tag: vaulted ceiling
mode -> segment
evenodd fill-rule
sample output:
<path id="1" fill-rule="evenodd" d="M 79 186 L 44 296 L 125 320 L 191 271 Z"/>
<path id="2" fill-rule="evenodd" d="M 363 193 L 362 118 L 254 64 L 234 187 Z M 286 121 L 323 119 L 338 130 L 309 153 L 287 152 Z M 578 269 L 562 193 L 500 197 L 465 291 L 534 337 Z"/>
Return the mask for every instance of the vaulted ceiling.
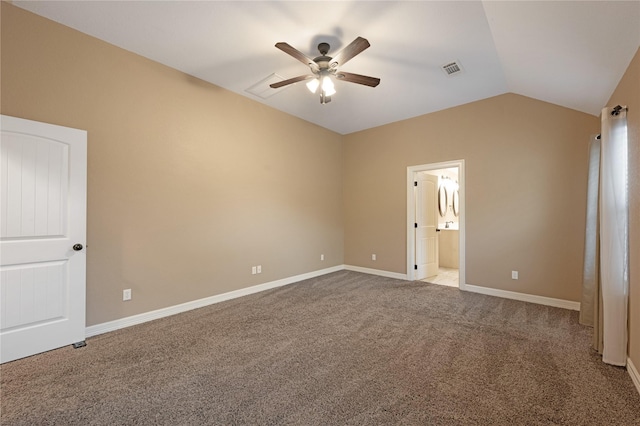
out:
<path id="1" fill-rule="evenodd" d="M 596 115 L 606 103 L 640 45 L 640 1 L 391 1 L 289 2 L 275 1 L 14 1 L 13 4 L 128 50 L 341 134 L 345 134 L 511 92 Z M 303 82 L 278 90 L 270 89 L 267 83 L 309 73 L 309 68 L 274 47 L 275 43 L 285 41 L 311 58 L 318 56 L 317 43 L 328 42 L 334 55 L 358 36 L 368 39 L 372 46 L 346 64 L 342 70 L 381 78 L 381 84 L 375 88 L 338 81 L 332 103 L 321 105 L 317 94 L 310 93 Z M 453 61 L 459 63 L 463 72 L 449 77 L 441 67 Z"/>

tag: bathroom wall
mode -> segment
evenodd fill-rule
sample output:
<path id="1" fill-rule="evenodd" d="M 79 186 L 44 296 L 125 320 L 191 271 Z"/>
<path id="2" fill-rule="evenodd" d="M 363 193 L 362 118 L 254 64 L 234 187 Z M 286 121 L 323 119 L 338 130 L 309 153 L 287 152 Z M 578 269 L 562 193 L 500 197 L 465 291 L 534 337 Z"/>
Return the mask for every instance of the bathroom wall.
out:
<path id="1" fill-rule="evenodd" d="M 439 267 L 459 269 L 459 217 L 453 213 L 453 192 L 458 189 L 458 172 L 457 168 L 449 168 L 447 169 L 440 169 L 422 172 L 438 178 L 438 188 L 444 185 L 447 192 L 447 204 L 445 216 L 441 216 L 438 211 L 437 215 L 439 232 L 438 233 L 438 247 Z M 447 222 L 452 222 L 447 226 Z"/>
<path id="2" fill-rule="evenodd" d="M 459 225 L 459 216 L 456 216 L 453 211 L 453 197 L 454 191 L 458 189 L 458 172 L 456 168 L 451 168 L 449 169 L 443 169 L 435 171 L 438 177 L 438 187 L 444 185 L 447 191 L 447 208 L 445 216 L 443 217 L 439 215 L 439 228 L 446 228 L 446 222 L 454 222 L 448 226 L 458 229 Z"/>

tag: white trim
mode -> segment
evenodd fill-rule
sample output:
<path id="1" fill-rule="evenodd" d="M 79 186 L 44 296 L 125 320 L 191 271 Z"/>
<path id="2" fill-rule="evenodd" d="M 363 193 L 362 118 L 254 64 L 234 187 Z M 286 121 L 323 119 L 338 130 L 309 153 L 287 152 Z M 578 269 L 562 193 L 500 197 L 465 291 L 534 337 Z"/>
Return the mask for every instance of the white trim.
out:
<path id="1" fill-rule="evenodd" d="M 90 337 L 173 315 L 206 306 L 271 289 L 287 285 L 308 279 L 339 271 L 346 270 L 403 280 L 409 280 L 406 274 L 349 265 L 339 265 L 332 267 L 278 280 L 196 300 L 108 322 L 86 327 L 85 336 Z M 471 285 L 466 285 L 462 290 L 498 297 L 523 301 L 573 310 L 580 310 L 580 303 L 576 302 L 526 294 Z M 640 392 L 640 376 L 629 359 L 628 364 L 628 370 Z"/>
<path id="2" fill-rule="evenodd" d="M 108 322 L 86 327 L 85 332 L 86 337 L 90 337 L 112 331 L 173 315 L 217 303 L 275 288 L 345 269 L 344 265 L 336 266 L 303 274 L 282 279 L 249 287 L 180 304 Z"/>
<path id="3" fill-rule="evenodd" d="M 630 358 L 627 358 L 627 370 L 638 392 L 640 393 L 640 374 L 634 365 Z"/>
<path id="4" fill-rule="evenodd" d="M 466 290 L 466 266 L 465 257 L 466 253 L 465 222 L 466 211 L 465 200 L 465 159 L 413 166 L 407 167 L 407 179 L 406 183 L 407 193 L 407 233 L 406 237 L 407 245 L 406 251 L 407 255 L 406 261 L 407 267 L 406 280 L 414 280 L 415 276 L 414 272 L 415 256 L 415 235 L 414 231 L 415 215 L 415 208 L 414 189 L 415 173 L 426 171 L 450 168 L 458 168 L 459 198 L 460 203 L 459 228 L 459 286 L 460 290 Z"/>
<path id="5" fill-rule="evenodd" d="M 344 265 L 344 269 L 351 271 L 381 276 L 391 278 L 403 280 L 407 280 L 408 279 L 406 274 L 399 273 L 393 272 L 362 267 L 350 265 Z"/>
<path id="6" fill-rule="evenodd" d="M 490 288 L 466 284 L 464 291 L 466 291 L 504 298 L 539 304 L 549 306 L 561 308 L 578 311 L 580 310 L 580 303 L 578 302 L 541 296 Z"/>

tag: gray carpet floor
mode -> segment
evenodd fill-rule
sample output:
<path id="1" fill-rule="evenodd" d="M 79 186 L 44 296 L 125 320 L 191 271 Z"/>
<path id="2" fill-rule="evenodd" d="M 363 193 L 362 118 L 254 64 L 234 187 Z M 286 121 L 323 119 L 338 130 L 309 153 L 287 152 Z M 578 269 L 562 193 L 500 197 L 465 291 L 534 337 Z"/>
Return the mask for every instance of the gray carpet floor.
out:
<path id="1" fill-rule="evenodd" d="M 87 347 L 75 350 L 67 347 L 0 366 L 1 417 L 2 425 L 149 425 L 542 425 L 640 425 L 640 397 L 625 369 L 604 365 L 590 346 L 591 330 L 579 325 L 577 312 L 475 294 L 421 282 L 408 282 L 353 272 L 342 271 L 87 339 Z"/>

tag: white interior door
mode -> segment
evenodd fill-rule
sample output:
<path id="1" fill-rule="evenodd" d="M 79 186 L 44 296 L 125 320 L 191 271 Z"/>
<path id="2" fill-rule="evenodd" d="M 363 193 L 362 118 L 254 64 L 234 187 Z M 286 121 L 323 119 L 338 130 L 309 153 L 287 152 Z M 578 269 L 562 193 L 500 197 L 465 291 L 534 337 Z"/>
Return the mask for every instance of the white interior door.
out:
<path id="1" fill-rule="evenodd" d="M 434 276 L 438 274 L 438 250 L 437 227 L 438 223 L 437 208 L 437 203 L 438 177 L 423 172 L 416 173 L 415 200 L 416 211 L 415 215 L 416 219 L 415 235 L 416 247 L 415 249 L 417 270 L 415 279 L 420 280 L 429 277 Z"/>
<path id="2" fill-rule="evenodd" d="M 87 135 L 84 131 L 1 115 L 0 164 L 1 198 L 0 209 L 0 362 L 6 362 L 85 340 L 86 212 L 86 173 Z"/>

